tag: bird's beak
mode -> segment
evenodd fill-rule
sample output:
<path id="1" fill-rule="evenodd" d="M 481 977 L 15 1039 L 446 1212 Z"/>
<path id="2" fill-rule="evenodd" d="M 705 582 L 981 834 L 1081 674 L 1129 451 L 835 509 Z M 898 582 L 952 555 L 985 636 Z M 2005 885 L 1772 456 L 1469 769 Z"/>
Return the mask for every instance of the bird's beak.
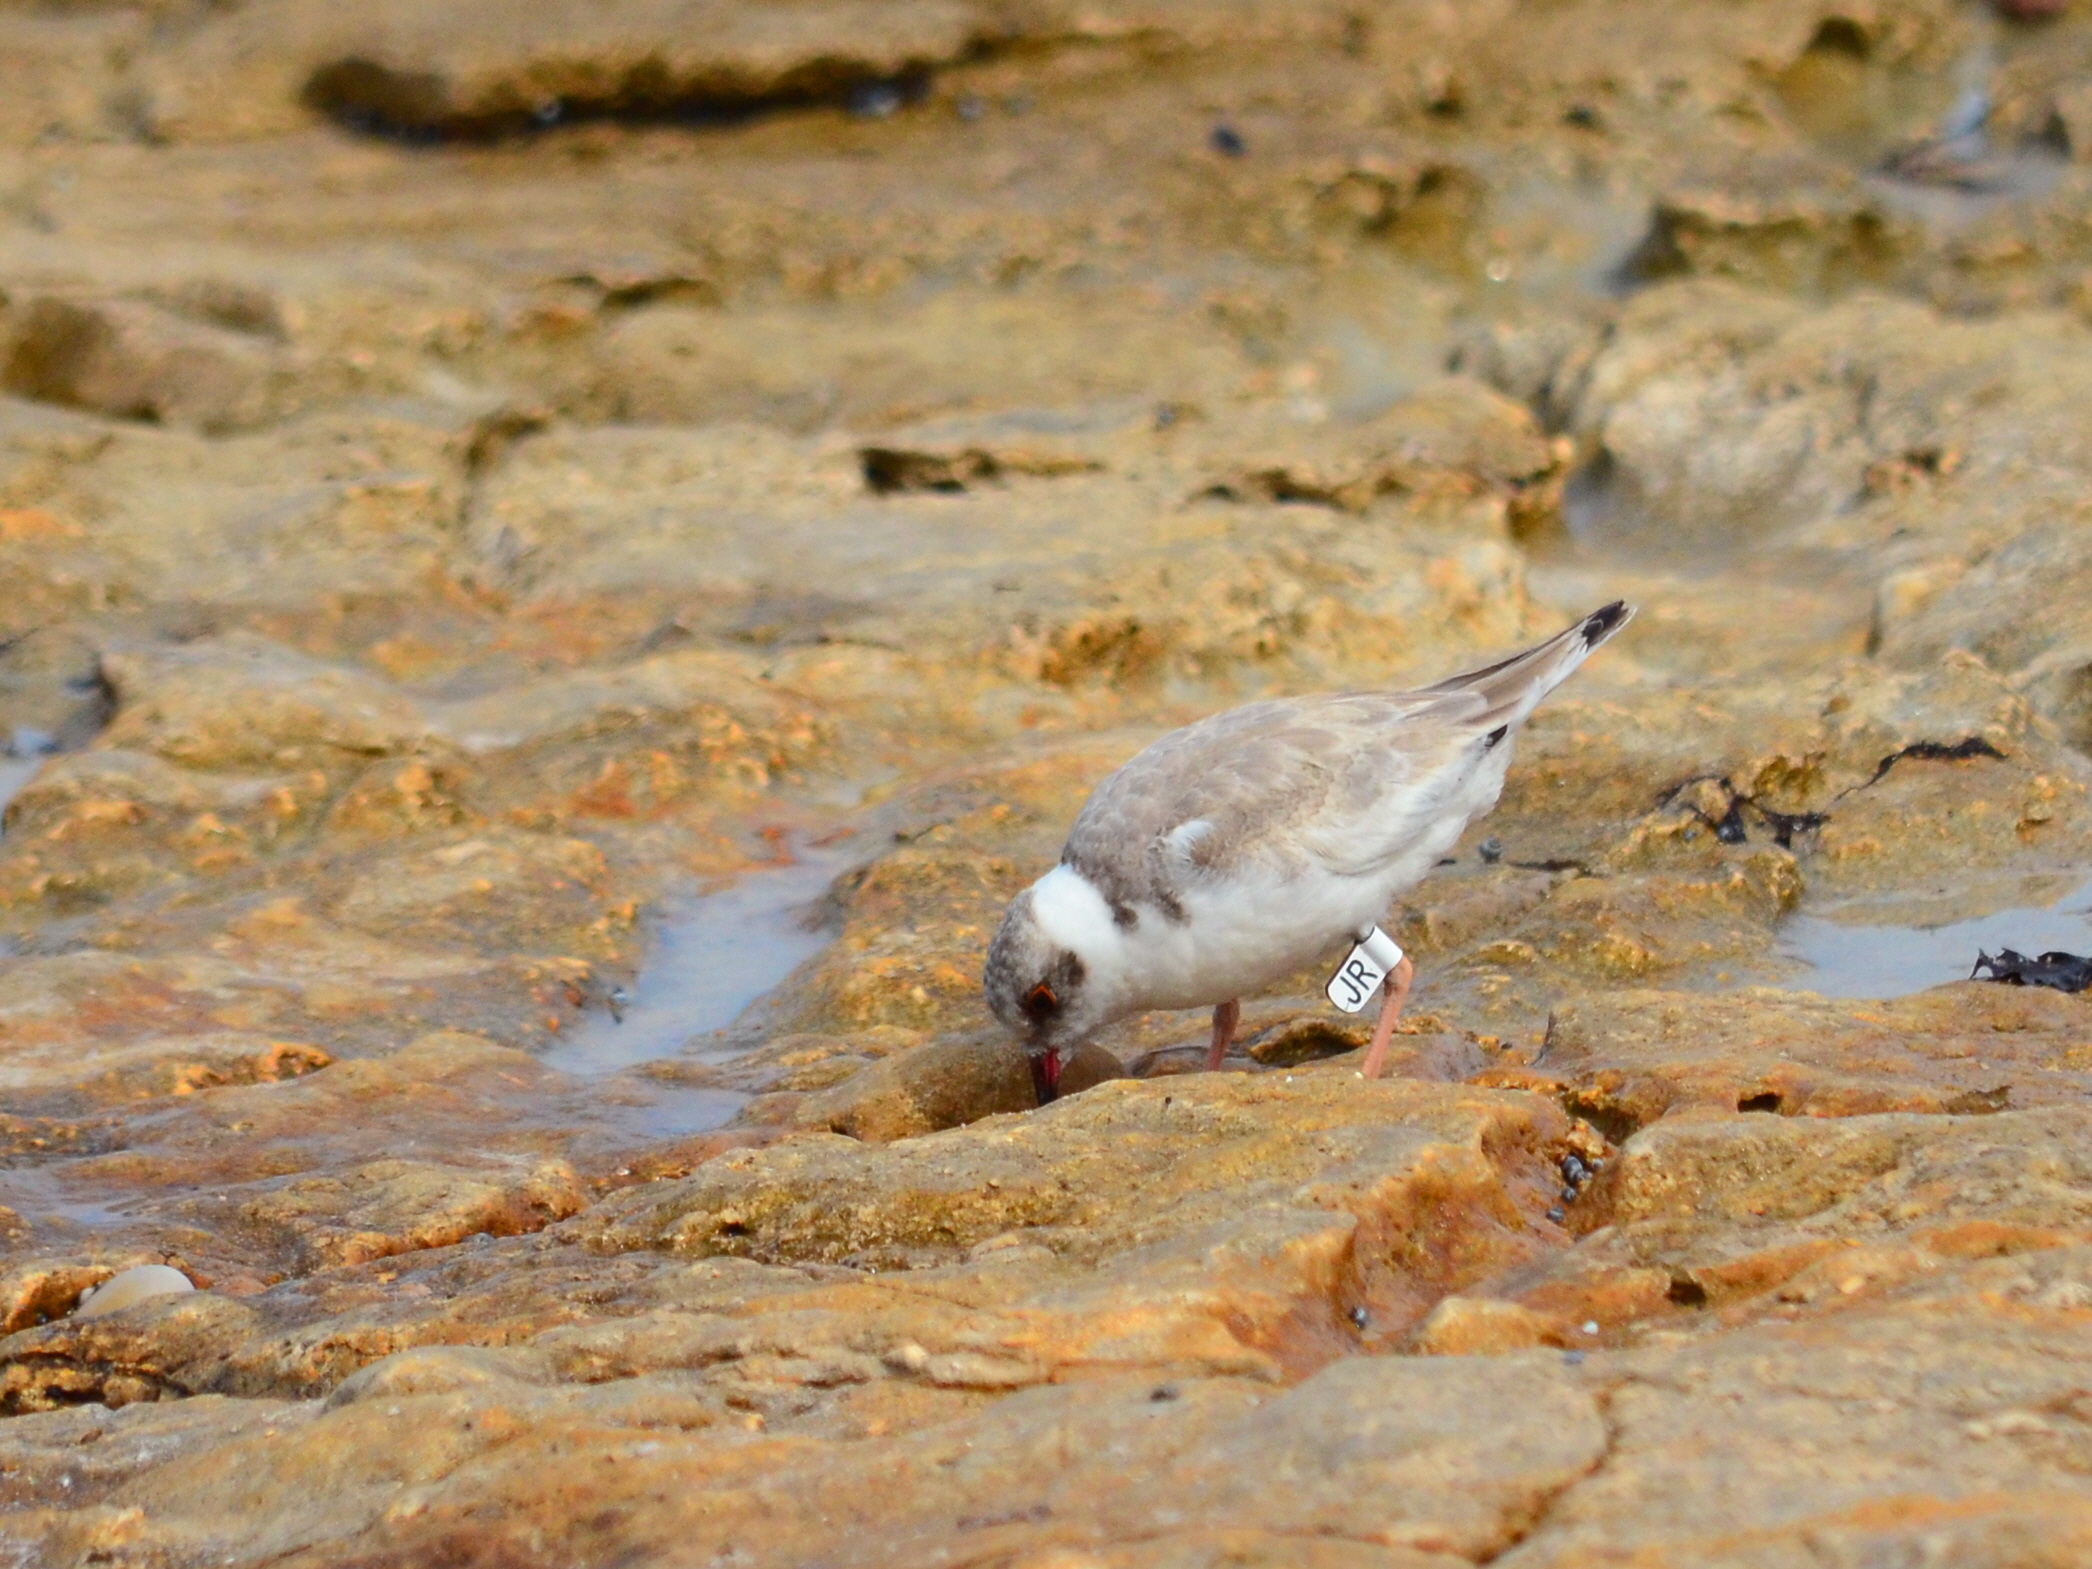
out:
<path id="1" fill-rule="evenodd" d="M 1029 1060 L 1038 1104 L 1044 1105 L 1057 1098 L 1062 1065 L 1058 1050 L 1050 1049 L 1042 1054 L 1031 1056 Z"/>

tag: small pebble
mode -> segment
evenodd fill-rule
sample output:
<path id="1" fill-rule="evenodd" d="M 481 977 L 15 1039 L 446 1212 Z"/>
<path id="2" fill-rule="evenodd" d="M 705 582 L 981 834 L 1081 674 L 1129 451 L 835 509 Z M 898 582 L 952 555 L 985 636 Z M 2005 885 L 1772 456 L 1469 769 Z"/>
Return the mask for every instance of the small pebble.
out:
<path id="1" fill-rule="evenodd" d="M 1586 1354 L 1580 1350 L 1564 1351 L 1563 1359 L 1566 1364 L 1573 1365 L 1578 1365 L 1584 1362 Z"/>
<path id="2" fill-rule="evenodd" d="M 903 105 L 903 96 L 899 88 L 891 83 L 877 82 L 861 84 L 852 89 L 848 96 L 849 113 L 861 118 L 882 119 L 894 115 Z"/>
<path id="3" fill-rule="evenodd" d="M 1215 126 L 1209 136 L 1209 145 L 1217 152 L 1227 157 L 1238 158 L 1246 156 L 1247 148 L 1245 140 L 1233 127 L 1223 123 Z"/>
<path id="4" fill-rule="evenodd" d="M 136 1266 L 120 1271 L 83 1297 L 72 1316 L 81 1319 L 99 1318 L 156 1297 L 191 1293 L 196 1289 L 187 1276 L 171 1266 L 155 1264 Z"/>
<path id="5" fill-rule="evenodd" d="M 1583 1332 L 1588 1335 L 1595 1335 L 1599 1333 L 1599 1324 L 1595 1321 L 1586 1321 L 1582 1327 Z"/>
<path id="6" fill-rule="evenodd" d="M 1492 836 L 1482 841 L 1477 847 L 1477 852 L 1485 863 L 1494 864 L 1501 860 L 1503 853 L 1503 845 L 1499 838 Z"/>
<path id="7" fill-rule="evenodd" d="M 1363 1306 L 1355 1306 L 1349 1313 L 1350 1320 L 1356 1329 L 1363 1331 L 1367 1327 L 1369 1320 L 1367 1312 Z"/>
<path id="8" fill-rule="evenodd" d="M 1179 1392 L 1174 1385 L 1165 1384 L 1155 1387 L 1150 1394 L 1150 1400 L 1156 1402 L 1164 1402 L 1176 1400 L 1179 1396 Z"/>

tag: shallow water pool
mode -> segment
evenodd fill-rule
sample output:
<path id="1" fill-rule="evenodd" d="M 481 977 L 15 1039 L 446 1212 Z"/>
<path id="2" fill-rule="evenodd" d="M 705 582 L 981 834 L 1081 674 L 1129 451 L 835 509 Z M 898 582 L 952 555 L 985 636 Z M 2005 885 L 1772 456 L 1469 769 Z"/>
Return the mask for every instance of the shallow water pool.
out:
<path id="1" fill-rule="evenodd" d="M 5 810 L 16 794 L 29 783 L 44 761 L 42 757 L 18 757 L 0 752 L 0 817 L 4 817 Z"/>
<path id="2" fill-rule="evenodd" d="M 748 872 L 729 883 L 673 896 L 663 902 L 652 924 L 647 954 L 617 1022 L 608 1011 L 592 1011 L 586 1023 L 542 1060 L 561 1071 L 591 1077 L 679 1055 L 730 1024 L 834 938 L 812 920 L 812 907 L 849 860 L 847 853 L 801 846 L 785 865 Z"/>
<path id="3" fill-rule="evenodd" d="M 1782 929 L 1782 952 L 1810 966 L 1812 971 L 1788 982 L 1792 987 L 1831 997 L 1882 998 L 1900 996 L 1967 977 L 1980 950 L 1994 954 L 2006 946 L 2027 955 L 2056 950 L 2092 954 L 2092 877 L 2052 905 L 2008 908 L 1975 918 L 1935 926 L 1847 924 L 1817 916 L 1794 916 Z"/>

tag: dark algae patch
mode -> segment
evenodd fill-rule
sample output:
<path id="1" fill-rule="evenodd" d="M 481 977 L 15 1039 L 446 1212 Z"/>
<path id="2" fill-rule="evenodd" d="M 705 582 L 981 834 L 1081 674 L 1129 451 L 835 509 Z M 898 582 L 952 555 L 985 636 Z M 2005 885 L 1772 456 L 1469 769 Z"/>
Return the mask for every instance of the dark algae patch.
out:
<path id="1" fill-rule="evenodd" d="M 1970 974 L 1971 979 L 1985 979 L 2008 985 L 2043 987 L 2073 994 L 2085 992 L 2092 984 L 2092 957 L 2082 957 L 2062 952 L 2046 952 L 2032 958 L 2005 947 L 1994 956 L 1981 951 Z"/>

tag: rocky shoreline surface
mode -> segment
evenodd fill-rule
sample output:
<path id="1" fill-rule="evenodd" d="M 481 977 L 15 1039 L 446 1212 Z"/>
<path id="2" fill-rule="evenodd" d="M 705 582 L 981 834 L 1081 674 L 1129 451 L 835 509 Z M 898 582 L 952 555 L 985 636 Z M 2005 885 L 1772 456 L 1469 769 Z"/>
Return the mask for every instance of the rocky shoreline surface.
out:
<path id="1" fill-rule="evenodd" d="M 2092 1542 L 2092 994 L 1964 979 L 1980 952 L 2092 951 L 2092 11 L 1923 0 L 1561 1 L 1458 8 L 1405 0 L 629 0 L 576 4 L 0 3 L 0 640 L 0 1564 L 168 1566 L 962 1565 L 1027 1569 L 2081 1564 Z M 1244 1001 L 1235 1054 L 1207 1075 L 1203 1015 L 1124 1020 L 1068 1065 L 1052 1105 L 980 1001 L 981 957 L 1005 903 L 1047 867 L 1091 785 L 1163 730 L 1252 697 L 1429 681 L 1619 596 L 1640 618 L 1530 724 L 1499 807 L 1387 921 L 1419 974 L 1385 1079 L 1356 1076 L 1368 1024 L 1327 1006 L 1318 968 Z"/>

